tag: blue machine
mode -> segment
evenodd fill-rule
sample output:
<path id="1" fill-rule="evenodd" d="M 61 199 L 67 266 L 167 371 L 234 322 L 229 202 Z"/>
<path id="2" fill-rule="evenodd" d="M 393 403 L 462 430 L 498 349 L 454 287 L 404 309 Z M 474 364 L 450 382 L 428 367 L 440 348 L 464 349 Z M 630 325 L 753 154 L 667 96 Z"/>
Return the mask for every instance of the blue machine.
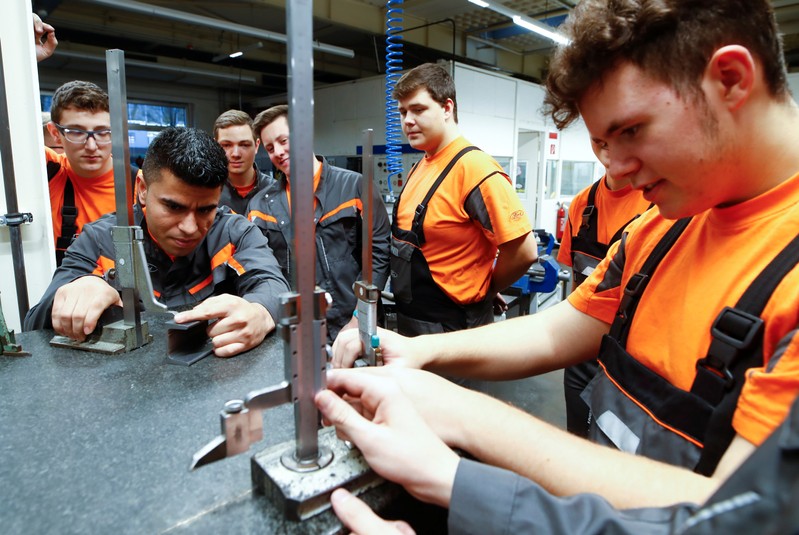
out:
<path id="1" fill-rule="evenodd" d="M 560 265 L 551 255 L 556 241 L 553 235 L 541 229 L 534 230 L 540 243 L 538 261 L 531 266 L 528 272 L 502 293 L 515 296 L 515 298 L 508 302 L 508 309 L 518 306 L 518 315 L 525 315 L 529 313 L 533 294 L 539 293 L 549 293 L 555 290 L 560 279 Z"/>

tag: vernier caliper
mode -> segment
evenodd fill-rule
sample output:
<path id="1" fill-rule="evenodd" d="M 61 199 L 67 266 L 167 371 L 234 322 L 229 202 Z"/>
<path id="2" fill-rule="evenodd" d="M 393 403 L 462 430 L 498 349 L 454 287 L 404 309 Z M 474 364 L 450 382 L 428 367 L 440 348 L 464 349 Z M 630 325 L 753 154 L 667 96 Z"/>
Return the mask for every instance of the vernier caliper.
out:
<path id="1" fill-rule="evenodd" d="M 292 182 L 291 197 L 294 253 L 298 260 L 292 284 L 296 291 L 281 295 L 282 312 L 279 326 L 284 345 L 285 380 L 274 386 L 251 392 L 242 400 L 228 401 L 221 414 L 221 434 L 193 455 L 191 469 L 246 451 L 263 436 L 262 410 L 286 403 L 293 403 L 295 420 L 295 440 L 288 444 L 281 444 L 255 455 L 251 464 L 253 484 L 267 495 L 282 500 L 286 516 L 296 519 L 307 518 L 329 507 L 329 495 L 337 487 L 346 486 L 356 493 L 374 486 L 381 481 L 368 467 L 358 452 L 339 440 L 330 431 L 318 432 L 320 417 L 314 402 L 315 395 L 325 387 L 326 350 L 326 293 L 315 285 L 316 250 L 314 221 L 307 215 L 313 213 L 313 108 L 312 13 L 311 3 L 303 0 L 291 0 L 287 5 L 287 33 L 289 37 L 289 63 L 290 131 L 294 132 L 290 149 Z"/>
<path id="2" fill-rule="evenodd" d="M 373 176 L 374 172 L 373 161 L 373 129 L 366 129 L 364 135 L 362 157 L 362 167 L 363 171 L 361 200 L 362 206 L 362 279 L 353 283 L 353 288 L 357 301 L 357 315 L 359 335 L 363 350 L 363 358 L 356 360 L 355 367 L 382 365 L 382 356 L 379 346 L 379 338 L 377 334 L 377 307 L 380 294 L 380 289 L 373 284 L 373 238 L 374 216 L 373 190 L 374 186 Z"/>

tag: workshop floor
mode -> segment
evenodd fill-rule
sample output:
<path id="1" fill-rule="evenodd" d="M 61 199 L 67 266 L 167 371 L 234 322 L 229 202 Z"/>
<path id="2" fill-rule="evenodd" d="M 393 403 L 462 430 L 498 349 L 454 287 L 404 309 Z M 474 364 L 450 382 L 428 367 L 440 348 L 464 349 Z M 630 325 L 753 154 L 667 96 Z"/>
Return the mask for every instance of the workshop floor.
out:
<path id="1" fill-rule="evenodd" d="M 512 381 L 488 382 L 481 383 L 480 390 L 499 399 L 501 399 L 564 430 L 566 425 L 563 383 L 563 370 L 558 370 L 535 377 Z"/>

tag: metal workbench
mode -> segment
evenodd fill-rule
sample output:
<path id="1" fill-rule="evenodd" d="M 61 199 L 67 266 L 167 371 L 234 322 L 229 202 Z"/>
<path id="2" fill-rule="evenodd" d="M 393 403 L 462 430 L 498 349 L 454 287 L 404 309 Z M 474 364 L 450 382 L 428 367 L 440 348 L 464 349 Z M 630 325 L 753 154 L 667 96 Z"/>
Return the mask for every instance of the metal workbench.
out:
<path id="1" fill-rule="evenodd" d="M 155 342 L 130 353 L 114 356 L 52 348 L 47 344 L 53 333 L 40 330 L 16 335 L 29 357 L 0 356 L 0 525 L 3 533 L 337 533 L 341 527 L 330 511 L 302 523 L 286 520 L 278 506 L 251 489 L 250 456 L 264 448 L 294 438 L 293 407 L 285 405 L 264 412 L 264 440 L 248 453 L 191 471 L 187 470 L 194 452 L 219 432 L 218 414 L 227 400 L 244 397 L 249 391 L 280 382 L 284 378 L 282 340 L 272 333 L 260 347 L 230 359 L 208 357 L 189 368 L 166 363 L 164 325 L 150 321 Z M 394 507 L 406 499 L 394 485 L 383 485 L 365 497 L 374 508 Z M 416 511 L 418 504 L 409 502 L 399 516 Z M 445 517 L 438 511 L 439 524 Z"/>

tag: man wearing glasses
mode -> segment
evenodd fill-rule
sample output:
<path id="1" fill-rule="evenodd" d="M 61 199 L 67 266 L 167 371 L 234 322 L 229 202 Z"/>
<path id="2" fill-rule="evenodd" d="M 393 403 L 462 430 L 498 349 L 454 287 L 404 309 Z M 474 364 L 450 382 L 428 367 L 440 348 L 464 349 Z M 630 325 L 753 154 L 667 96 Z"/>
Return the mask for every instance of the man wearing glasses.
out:
<path id="1" fill-rule="evenodd" d="M 111 152 L 111 137 L 108 95 L 99 87 L 91 82 L 79 81 L 70 81 L 59 87 L 54 93 L 51 108 L 51 121 L 47 126 L 51 134 L 64 147 L 64 154 L 59 154 L 49 148 L 45 148 L 49 185 L 49 191 L 56 251 L 57 265 L 61 264 L 65 251 L 75 235 L 79 234 L 84 224 L 95 220 L 104 214 L 115 211 L 114 182 Z"/>
<path id="2" fill-rule="evenodd" d="M 63 149 L 63 155 L 45 147 L 57 265 L 61 265 L 66 249 L 85 224 L 95 220 L 107 213 L 115 211 L 113 165 L 111 155 L 111 133 L 108 95 L 97 85 L 84 81 L 71 81 L 60 86 L 54 93 L 50 112 L 51 120 L 46 126 L 49 132 Z M 42 61 L 53 54 L 58 43 L 54 28 L 33 14 L 34 41 L 37 61 Z"/>

